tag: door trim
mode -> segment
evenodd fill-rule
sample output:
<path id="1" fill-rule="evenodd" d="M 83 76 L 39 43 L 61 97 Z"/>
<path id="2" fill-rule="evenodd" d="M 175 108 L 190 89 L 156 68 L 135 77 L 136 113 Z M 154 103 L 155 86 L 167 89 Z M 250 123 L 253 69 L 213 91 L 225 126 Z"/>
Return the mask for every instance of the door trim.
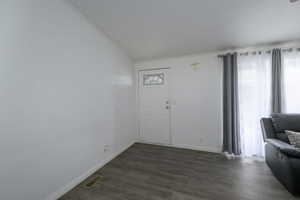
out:
<path id="1" fill-rule="evenodd" d="M 166 69 L 170 70 L 170 67 L 165 67 L 167 68 L 155 68 L 143 69 L 139 69 L 138 72 L 143 71 L 150 71 L 161 70 Z"/>

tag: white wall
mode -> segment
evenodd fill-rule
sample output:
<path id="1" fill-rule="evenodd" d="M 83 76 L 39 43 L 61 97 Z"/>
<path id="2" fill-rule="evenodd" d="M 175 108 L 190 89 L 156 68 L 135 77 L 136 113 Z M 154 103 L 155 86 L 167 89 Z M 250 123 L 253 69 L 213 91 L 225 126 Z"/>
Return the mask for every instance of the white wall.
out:
<path id="1" fill-rule="evenodd" d="M 171 81 L 171 99 L 172 103 L 171 120 L 172 144 L 175 146 L 203 150 L 207 151 L 220 152 L 221 150 L 222 134 L 222 66 L 215 52 L 210 54 L 197 55 L 174 58 L 155 60 L 144 62 L 136 63 L 136 69 L 163 68 L 170 67 Z M 198 62 L 200 63 L 196 70 L 190 65 Z"/>
<path id="2" fill-rule="evenodd" d="M 91 173 L 112 157 L 130 145 L 137 138 L 135 119 L 135 87 L 133 81 L 132 62 L 109 39 L 91 25 L 74 8 L 59 0 L 44 1 L 38 0 L 3 0 L 0 4 L 0 22 L 1 26 L 0 37 L 0 128 L 0 200 L 38 200 L 54 198 L 71 187 L 87 175 Z M 110 150 L 105 154 L 103 149 L 105 144 L 110 145 Z"/>

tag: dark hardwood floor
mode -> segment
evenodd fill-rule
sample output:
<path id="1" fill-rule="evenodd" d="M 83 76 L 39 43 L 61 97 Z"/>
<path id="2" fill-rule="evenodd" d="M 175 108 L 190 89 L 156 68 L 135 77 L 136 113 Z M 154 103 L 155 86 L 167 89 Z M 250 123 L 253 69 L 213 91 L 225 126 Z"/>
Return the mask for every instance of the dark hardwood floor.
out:
<path id="1" fill-rule="evenodd" d="M 137 143 L 130 148 L 64 196 L 59 200 L 292 200 L 297 199 L 288 193 L 284 187 L 276 180 L 265 163 L 260 161 L 246 160 L 228 160 L 219 154 L 210 153 L 150 145 Z"/>

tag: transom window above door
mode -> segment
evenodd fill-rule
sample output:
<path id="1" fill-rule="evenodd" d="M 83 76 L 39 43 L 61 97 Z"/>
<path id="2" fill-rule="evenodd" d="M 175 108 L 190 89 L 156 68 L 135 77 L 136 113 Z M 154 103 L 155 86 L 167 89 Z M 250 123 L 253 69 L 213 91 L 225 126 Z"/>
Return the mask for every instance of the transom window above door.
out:
<path id="1" fill-rule="evenodd" d="M 163 85 L 164 83 L 164 74 L 162 73 L 158 73 L 160 74 L 144 74 L 143 77 L 143 84 L 144 86 L 153 85 Z"/>

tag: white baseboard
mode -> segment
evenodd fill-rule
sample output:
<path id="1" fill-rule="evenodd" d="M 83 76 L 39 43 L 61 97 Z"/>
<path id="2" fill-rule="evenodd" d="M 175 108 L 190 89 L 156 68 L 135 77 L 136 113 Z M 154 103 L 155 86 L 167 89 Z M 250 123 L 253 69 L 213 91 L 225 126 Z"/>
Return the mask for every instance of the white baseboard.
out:
<path id="1" fill-rule="evenodd" d="M 215 153 L 221 153 L 217 147 L 200 146 L 187 145 L 175 144 L 174 147 L 186 149 L 188 149 L 200 151 Z"/>
<path id="2" fill-rule="evenodd" d="M 168 144 L 154 143 L 141 140 L 139 142 L 141 143 L 157 145 L 169 147 L 179 148 L 184 149 L 188 149 L 200 151 L 215 153 L 221 153 L 221 151 L 216 147 L 200 146 L 187 145 L 177 144 Z"/>
<path id="3" fill-rule="evenodd" d="M 95 166 L 90 169 L 89 170 L 78 177 L 74 178 L 71 182 L 66 185 L 59 190 L 52 194 L 47 198 L 44 200 L 56 200 L 71 190 L 87 178 L 93 174 L 101 168 L 106 164 L 128 149 L 130 147 L 137 142 L 132 142 L 131 144 L 127 146 L 119 152 L 117 152 L 113 154 L 107 159 L 99 163 Z"/>

